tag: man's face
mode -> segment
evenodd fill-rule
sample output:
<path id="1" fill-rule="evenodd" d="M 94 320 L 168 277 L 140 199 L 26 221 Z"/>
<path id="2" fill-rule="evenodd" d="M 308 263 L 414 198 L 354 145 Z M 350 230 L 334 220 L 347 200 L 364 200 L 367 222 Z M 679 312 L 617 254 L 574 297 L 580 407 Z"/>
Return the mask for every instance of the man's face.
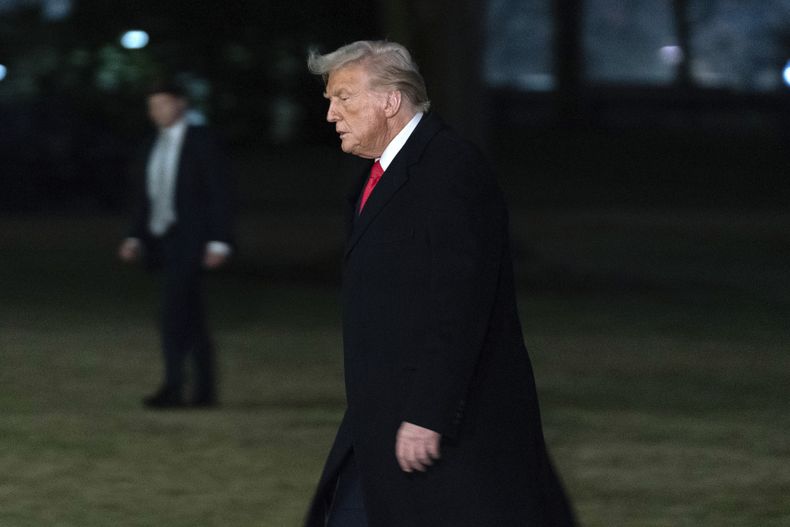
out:
<path id="1" fill-rule="evenodd" d="M 385 113 L 386 101 L 386 94 L 372 90 L 370 86 L 370 77 L 363 65 L 353 64 L 331 72 L 327 82 L 325 97 L 330 101 L 327 116 L 328 122 L 334 123 L 341 140 L 341 148 L 344 152 L 371 159 L 379 157 L 391 138 L 388 136 L 387 117 Z"/>
<path id="2" fill-rule="evenodd" d="M 157 93 L 149 96 L 147 101 L 148 103 L 148 115 L 154 125 L 160 128 L 165 128 L 173 125 L 182 117 L 186 108 L 186 102 L 184 99 L 168 93 Z"/>

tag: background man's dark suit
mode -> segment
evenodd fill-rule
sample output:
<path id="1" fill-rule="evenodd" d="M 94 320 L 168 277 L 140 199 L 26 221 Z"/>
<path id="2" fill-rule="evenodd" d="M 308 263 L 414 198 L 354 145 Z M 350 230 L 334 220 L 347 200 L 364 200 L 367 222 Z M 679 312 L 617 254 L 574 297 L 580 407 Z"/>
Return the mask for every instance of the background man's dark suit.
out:
<path id="1" fill-rule="evenodd" d="M 522 339 L 508 241 L 507 214 L 501 193 L 486 163 L 474 147 L 454 135 L 434 114 L 426 114 L 387 170 L 358 218 L 354 209 L 364 176 L 349 203 L 350 228 L 343 273 L 343 330 L 348 407 L 323 474 L 307 520 L 308 527 L 323 526 L 332 499 L 337 475 L 351 451 L 361 479 L 365 507 L 371 527 L 508 527 L 573 525 L 573 516 L 546 453 L 531 365 Z M 442 433 L 441 459 L 425 472 L 403 473 L 395 459 L 395 437 L 401 422 L 408 422 Z"/>
<path id="2" fill-rule="evenodd" d="M 228 165 L 214 135 L 205 127 L 187 126 L 179 157 L 174 194 L 176 222 L 163 237 L 152 237 L 148 227 L 151 203 L 147 190 L 147 163 L 156 143 L 155 137 L 148 141 L 134 166 L 134 176 L 138 186 L 138 206 L 129 236 L 142 240 L 147 267 L 162 268 L 163 274 L 161 335 L 165 369 L 164 390 L 181 390 L 184 383 L 184 359 L 191 354 L 195 363 L 194 402 L 212 404 L 216 397 L 216 379 L 213 346 L 207 329 L 201 293 L 202 263 L 206 245 L 210 240 L 231 243 L 232 209 Z"/>

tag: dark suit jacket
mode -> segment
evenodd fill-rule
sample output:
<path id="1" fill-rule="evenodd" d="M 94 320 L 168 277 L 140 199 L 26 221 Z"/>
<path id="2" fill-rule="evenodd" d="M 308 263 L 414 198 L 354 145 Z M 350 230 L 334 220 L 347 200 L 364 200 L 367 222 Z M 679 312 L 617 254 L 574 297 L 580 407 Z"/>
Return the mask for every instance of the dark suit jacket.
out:
<path id="1" fill-rule="evenodd" d="M 501 193 L 482 154 L 443 125 L 437 115 L 427 113 L 393 161 L 349 231 L 343 275 L 343 337 L 348 408 L 320 482 L 306 525 L 321 526 L 332 494 L 332 483 L 344 458 L 352 447 L 360 474 L 371 527 L 507 527 L 573 525 L 572 515 L 545 451 L 534 380 L 519 321 L 508 240 L 507 214 Z M 425 473 L 406 474 L 399 469 L 394 455 L 396 431 L 404 420 L 442 433 L 442 459 Z M 353 218 L 356 194 L 349 202 L 348 218 Z"/>
<path id="2" fill-rule="evenodd" d="M 187 126 L 179 160 L 175 190 L 176 226 L 177 235 L 189 251 L 201 254 L 205 243 L 209 241 L 232 243 L 231 227 L 232 221 L 232 196 L 228 164 L 215 136 L 205 126 Z M 147 163 L 157 138 L 151 137 L 145 144 L 133 165 L 133 175 L 137 188 L 137 207 L 129 235 L 150 244 L 151 238 L 148 228 L 150 201 L 147 191 Z"/>

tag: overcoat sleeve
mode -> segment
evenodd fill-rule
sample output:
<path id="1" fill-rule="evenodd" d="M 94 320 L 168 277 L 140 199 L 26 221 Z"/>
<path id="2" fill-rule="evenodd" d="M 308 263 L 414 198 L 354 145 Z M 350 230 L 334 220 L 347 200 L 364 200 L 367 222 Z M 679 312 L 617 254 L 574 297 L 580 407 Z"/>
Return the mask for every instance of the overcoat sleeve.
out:
<path id="1" fill-rule="evenodd" d="M 505 239 L 505 211 L 500 192 L 486 164 L 479 155 L 470 154 L 442 163 L 439 173 L 431 174 L 432 181 L 427 230 L 430 250 L 430 285 L 425 298 L 429 307 L 428 337 L 425 349 L 418 351 L 418 362 L 402 419 L 452 437 L 461 421 L 468 389 L 483 347 L 496 295 L 499 271 Z"/>
<path id="2" fill-rule="evenodd" d="M 208 228 L 207 239 L 232 244 L 233 203 L 234 202 L 229 162 L 218 138 L 212 133 L 203 128 L 204 134 L 200 146 L 199 153 L 203 178 L 208 191 Z"/>

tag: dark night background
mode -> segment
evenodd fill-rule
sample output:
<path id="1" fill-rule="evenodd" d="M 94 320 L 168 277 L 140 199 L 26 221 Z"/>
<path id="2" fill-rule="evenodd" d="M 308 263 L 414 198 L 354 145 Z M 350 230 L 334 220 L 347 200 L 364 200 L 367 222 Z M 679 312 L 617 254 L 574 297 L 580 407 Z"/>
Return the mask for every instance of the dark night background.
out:
<path id="1" fill-rule="evenodd" d="M 777 2 L 772 14 L 766 14 L 765 2 L 515 1 L 465 2 L 382 2 L 119 2 L 52 0 L 2 2 L 0 22 L 5 79 L 0 83 L 0 109 L 3 121 L 2 210 L 41 213 L 79 209 L 117 211 L 126 204 L 124 162 L 146 127 L 142 97 L 152 78 L 175 75 L 188 85 L 198 108 L 224 135 L 238 162 L 245 208 L 292 205 L 286 189 L 271 189 L 272 180 L 287 178 L 298 187 L 303 179 L 333 178 L 302 166 L 287 175 L 273 173 L 272 166 L 283 161 L 285 171 L 306 150 L 338 161 L 332 127 L 322 124 L 325 109 L 320 84 L 305 71 L 304 60 L 309 47 L 326 51 L 356 39 L 388 37 L 408 44 L 421 65 L 437 110 L 456 127 L 486 147 L 509 189 L 513 206 L 781 208 L 789 199 L 784 178 L 788 89 L 781 78 L 790 47 L 786 2 Z M 124 49 L 118 40 L 126 30 L 146 28 L 151 43 L 143 49 Z M 309 198 L 333 206 L 337 185 L 328 184 Z"/>
<path id="2" fill-rule="evenodd" d="M 389 38 L 409 47 L 426 79 L 433 110 L 485 150 L 495 167 L 509 203 L 522 317 L 540 391 L 548 442 L 584 526 L 719 525 L 777 527 L 790 521 L 786 402 L 790 383 L 790 274 L 790 184 L 788 178 L 790 115 L 790 0 L 541 0 L 213 1 L 0 0 L 0 525 L 297 525 L 344 405 L 336 297 L 342 241 L 341 200 L 358 161 L 341 153 L 332 125 L 326 124 L 322 82 L 305 70 L 308 49 L 327 52 L 353 40 Z M 230 267 L 211 277 L 208 288 L 223 370 L 223 407 L 219 412 L 155 417 L 139 408 L 139 397 L 151 387 L 159 369 L 153 313 L 157 291 L 149 275 L 118 263 L 114 252 L 126 230 L 131 183 L 126 165 L 150 127 L 145 114 L 145 88 L 160 76 L 175 77 L 189 89 L 195 117 L 218 130 L 232 159 L 239 203 L 238 251 Z M 150 41 L 141 49 L 126 49 L 120 39 L 131 30 L 145 31 Z"/>

